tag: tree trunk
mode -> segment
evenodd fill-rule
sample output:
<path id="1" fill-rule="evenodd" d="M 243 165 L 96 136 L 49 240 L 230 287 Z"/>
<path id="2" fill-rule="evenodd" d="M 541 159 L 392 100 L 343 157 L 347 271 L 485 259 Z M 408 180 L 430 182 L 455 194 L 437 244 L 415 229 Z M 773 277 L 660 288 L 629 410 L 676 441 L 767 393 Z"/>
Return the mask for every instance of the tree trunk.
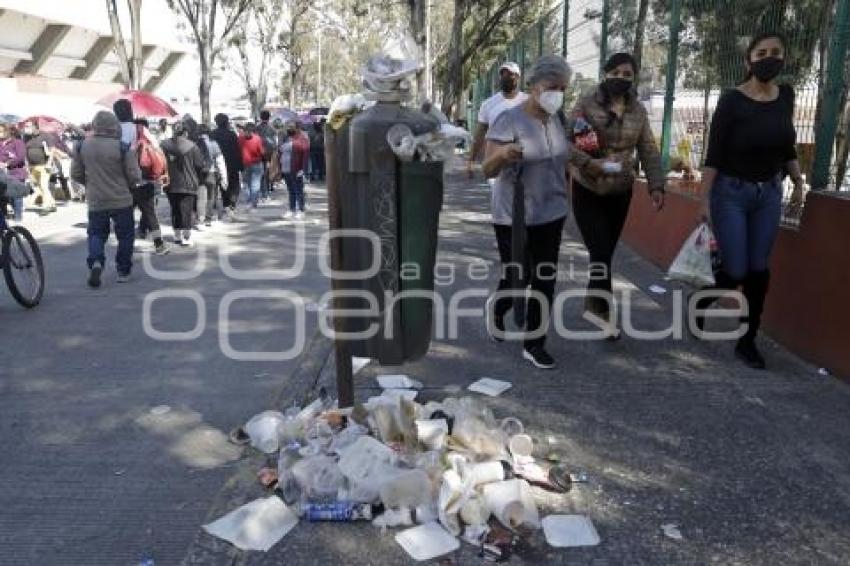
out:
<path id="1" fill-rule="evenodd" d="M 144 71 L 144 57 L 142 41 L 141 24 L 141 10 L 142 0 L 128 0 L 130 13 L 131 25 L 131 34 L 132 52 L 130 68 L 131 80 L 131 88 L 134 90 L 139 90 L 143 87 L 144 81 L 143 75 Z"/>
<path id="2" fill-rule="evenodd" d="M 633 50 L 633 54 L 637 68 L 637 72 L 634 78 L 636 87 L 639 82 L 641 65 L 642 65 L 642 55 L 644 39 L 644 35 L 648 9 L 649 0 L 640 0 L 636 24 L 635 35 Z"/>
<path id="3" fill-rule="evenodd" d="M 199 95 L 202 118 L 202 123 L 211 124 L 210 95 L 212 79 L 211 74 L 212 64 L 207 57 L 206 52 L 202 52 L 200 58 L 200 76 Z"/>
<path id="4" fill-rule="evenodd" d="M 450 116 L 462 90 L 463 76 L 461 65 L 461 53 L 463 41 L 463 22 L 465 10 L 465 0 L 454 0 L 454 10 L 449 47 L 449 59 L 442 96 L 441 109 L 446 115 Z"/>
<path id="5" fill-rule="evenodd" d="M 708 143 L 710 123 L 709 116 L 709 104 L 711 89 L 711 81 L 706 78 L 703 94 L 704 94 L 702 121 L 703 126 L 700 161 L 699 165 L 701 166 L 704 162 Z"/>
<path id="6" fill-rule="evenodd" d="M 429 0 L 407 0 L 409 20 L 409 27 L 412 38 L 417 47 L 418 52 L 416 56 L 419 60 L 424 62 L 426 51 L 426 5 Z M 425 74 L 424 69 L 416 73 L 415 77 L 417 93 L 418 97 L 423 101 L 426 91 Z"/>

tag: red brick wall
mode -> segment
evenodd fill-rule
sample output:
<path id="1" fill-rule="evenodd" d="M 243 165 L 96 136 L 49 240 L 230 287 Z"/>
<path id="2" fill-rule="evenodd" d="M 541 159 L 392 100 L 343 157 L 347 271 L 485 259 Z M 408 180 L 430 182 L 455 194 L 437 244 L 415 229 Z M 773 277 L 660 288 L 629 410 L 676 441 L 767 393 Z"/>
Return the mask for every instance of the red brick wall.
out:
<path id="1" fill-rule="evenodd" d="M 850 282 L 850 199 L 831 193 L 809 193 L 799 229 L 781 228 L 771 259 L 772 280 L 766 306 L 764 328 L 769 335 L 806 360 L 827 368 L 835 374 L 850 380 Z M 666 269 L 695 225 L 698 208 L 696 197 L 668 192 L 665 209 L 657 214 L 652 207 L 644 185 L 638 182 L 622 240 L 638 253 L 660 267 Z"/>

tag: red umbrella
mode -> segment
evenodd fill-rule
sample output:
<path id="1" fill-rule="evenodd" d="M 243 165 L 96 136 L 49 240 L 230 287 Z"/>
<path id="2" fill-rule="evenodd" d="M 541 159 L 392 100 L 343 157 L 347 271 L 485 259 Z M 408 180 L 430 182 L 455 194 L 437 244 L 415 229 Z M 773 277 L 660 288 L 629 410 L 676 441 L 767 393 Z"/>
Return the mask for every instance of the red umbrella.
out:
<path id="1" fill-rule="evenodd" d="M 174 117 L 179 113 L 167 102 L 152 94 L 144 91 L 125 90 L 120 92 L 109 95 L 103 98 L 96 103 L 100 105 L 111 108 L 116 100 L 121 99 L 125 99 L 129 101 L 133 110 L 134 117 Z"/>
<path id="2" fill-rule="evenodd" d="M 25 119 L 18 126 L 22 128 L 28 123 L 36 124 L 39 130 L 40 131 L 48 133 L 58 133 L 64 131 L 65 127 L 61 121 L 55 118 L 48 116 L 41 115 L 39 116 L 32 116 Z"/>

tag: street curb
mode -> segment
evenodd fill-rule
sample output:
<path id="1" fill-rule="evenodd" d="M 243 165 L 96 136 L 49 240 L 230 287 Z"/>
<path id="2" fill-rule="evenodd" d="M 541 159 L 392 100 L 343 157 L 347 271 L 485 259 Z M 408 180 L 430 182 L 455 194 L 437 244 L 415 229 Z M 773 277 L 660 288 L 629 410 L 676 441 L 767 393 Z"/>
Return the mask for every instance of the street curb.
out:
<path id="1" fill-rule="evenodd" d="M 333 342 L 317 330 L 310 340 L 295 369 L 288 380 L 284 380 L 270 407 L 281 410 L 294 404 L 303 406 L 315 391 L 324 368 L 333 355 Z M 214 497 L 203 523 L 207 523 L 254 499 L 269 495 L 258 483 L 256 473 L 268 458 L 255 450 L 249 450 L 246 457 L 241 461 L 236 470 Z M 182 565 L 238 565 L 245 564 L 255 552 L 242 551 L 225 541 L 211 536 L 200 527 L 181 562 Z"/>

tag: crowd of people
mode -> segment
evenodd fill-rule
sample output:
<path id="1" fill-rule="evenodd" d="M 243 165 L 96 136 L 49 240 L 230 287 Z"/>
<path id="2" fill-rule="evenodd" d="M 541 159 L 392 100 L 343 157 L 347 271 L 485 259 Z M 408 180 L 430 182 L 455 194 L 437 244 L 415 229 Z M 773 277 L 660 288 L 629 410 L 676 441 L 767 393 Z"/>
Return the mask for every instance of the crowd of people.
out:
<path id="1" fill-rule="evenodd" d="M 0 124 L 0 171 L 17 181 L 28 182 L 33 190 L 29 197 L 0 200 L 0 213 L 21 223 L 26 208 L 31 207 L 43 216 L 56 212 L 56 198 L 86 202 L 88 210 L 89 286 L 99 287 L 105 263 L 104 246 L 111 230 L 119 241 L 116 263 L 119 283 L 129 280 L 134 240 L 151 238 L 156 255 L 168 254 L 171 248 L 163 236 L 157 212 L 158 198 L 164 194 L 168 200 L 174 245 L 189 247 L 193 245 L 192 233 L 210 228 L 217 221 L 236 221 L 241 214 L 251 214 L 283 181 L 289 193 L 289 206 L 284 218 L 302 220 L 307 209 L 304 191 L 305 180 L 324 181 L 324 119 L 306 125 L 296 120 L 272 119 L 270 112 L 262 111 L 257 122 L 233 124 L 225 113 L 215 116 L 215 128 L 200 124 L 188 114 L 175 121 L 163 119 L 152 125 L 146 118 L 135 118 L 130 102 L 119 98 L 111 111 L 98 112 L 91 123 L 81 127 L 68 126 L 58 131 L 40 131 L 38 121 L 27 121 L 23 126 Z"/>
<path id="2" fill-rule="evenodd" d="M 487 305 L 488 329 L 496 340 L 504 334 L 506 315 L 513 309 L 516 322 L 527 330 L 522 356 L 538 368 L 555 368 L 555 361 L 545 348 L 545 312 L 553 303 L 563 225 L 571 208 L 590 259 L 584 317 L 609 329 L 609 339 L 620 337 L 613 320 L 612 260 L 630 208 L 638 167 L 645 172 L 650 203 L 657 210 L 664 208 L 666 179 L 646 110 L 636 96 L 637 61 L 629 53 L 615 53 L 604 64 L 604 79 L 567 112 L 562 110 L 572 71 L 563 57 L 544 54 L 531 69 L 523 92 L 519 65 L 509 62 L 500 67 L 500 91 L 482 104 L 468 164 L 482 159 L 482 171 L 491 182 L 492 218 L 503 271 L 496 291 Z M 104 245 L 112 226 L 119 242 L 116 261 L 119 281 L 126 281 L 132 268 L 133 238 L 152 237 L 157 254 L 169 253 L 161 232 L 155 201 L 162 190 L 168 197 L 175 245 L 192 246 L 192 232 L 209 227 L 217 219 L 235 220 L 242 211 L 249 214 L 283 181 L 289 196 L 285 219 L 301 220 L 306 212 L 305 179 L 322 180 L 325 173 L 322 122 L 305 129 L 296 120 L 273 120 L 268 110 L 260 113 L 259 122 L 233 126 L 226 114 L 216 115 L 214 130 L 186 116 L 172 124 L 161 120 L 152 131 L 145 119 L 134 119 L 129 102 L 119 99 L 111 112 L 101 111 L 72 148 L 58 135 L 40 132 L 36 125 L 28 125 L 21 140 L 11 128 L 0 125 L 0 169 L 15 179 L 31 178 L 45 215 L 56 209 L 50 190 L 49 161 L 73 160 L 62 186 L 89 203 L 89 285 L 99 287 L 104 264 Z M 715 290 L 742 289 L 748 305 L 747 329 L 736 345 L 736 355 L 753 368 L 764 368 L 765 362 L 755 343 L 769 281 L 768 260 L 781 218 L 781 178 L 790 174 L 795 186 L 792 201 L 801 199 L 803 184 L 795 149 L 793 89 L 775 83 L 786 57 L 783 37 L 770 33 L 756 36 L 745 53 L 746 79 L 721 97 L 713 117 L 702 182 L 706 202 L 700 221 L 713 222 L 720 255 Z M 533 300 L 519 300 L 505 291 L 530 288 Z M 20 219 L 24 203 L 12 201 L 13 214 Z M 709 308 L 711 299 L 698 301 L 698 309 Z M 697 328 L 702 331 L 705 317 L 698 313 Z M 134 226 L 134 208 L 140 209 L 140 222 Z"/>

